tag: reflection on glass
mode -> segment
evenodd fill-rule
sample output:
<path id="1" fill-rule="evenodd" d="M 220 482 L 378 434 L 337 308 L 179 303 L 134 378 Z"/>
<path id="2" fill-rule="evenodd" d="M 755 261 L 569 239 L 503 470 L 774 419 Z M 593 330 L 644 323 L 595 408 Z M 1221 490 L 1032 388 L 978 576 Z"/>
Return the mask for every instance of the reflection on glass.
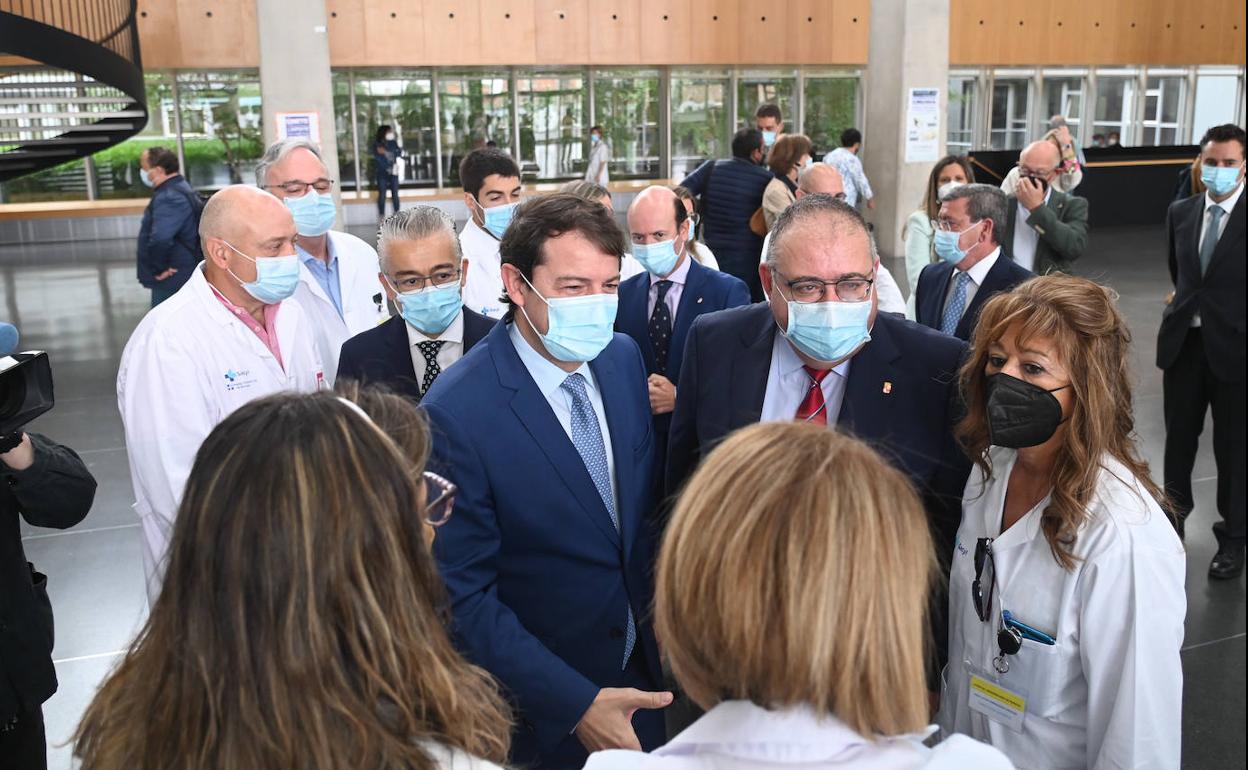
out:
<path id="1" fill-rule="evenodd" d="M 1096 107 L 1093 126 L 1095 140 L 1097 135 L 1101 135 L 1106 143 L 1111 133 L 1119 133 L 1119 143 L 1125 145 L 1133 141 L 1128 130 L 1131 125 L 1135 94 L 1135 78 L 1131 76 L 1097 76 L 1096 87 Z"/>
<path id="2" fill-rule="evenodd" d="M 514 155 L 511 134 L 509 82 L 505 72 L 489 70 L 462 70 L 439 73 L 439 94 L 441 118 L 443 179 L 446 186 L 459 186 L 458 166 L 464 155 L 474 149 L 491 146 Z"/>
<path id="3" fill-rule="evenodd" d="M 164 73 L 145 73 L 146 100 L 149 115 L 147 124 L 140 133 L 115 146 L 92 155 L 95 168 L 97 196 L 101 199 L 136 198 L 148 197 L 152 192 L 141 181 L 139 160 L 141 153 L 149 147 L 160 146 L 177 153 L 176 125 L 171 75 Z"/>
<path id="4" fill-rule="evenodd" d="M 1048 121 L 1055 115 L 1065 116 L 1071 135 L 1077 140 L 1079 136 L 1079 127 L 1082 123 L 1084 94 L 1082 77 L 1074 76 L 1072 77 L 1045 77 L 1043 85 L 1044 114 L 1040 116 L 1047 130 Z"/>
<path id="5" fill-rule="evenodd" d="M 432 80 L 428 70 L 356 70 L 355 75 L 357 121 L 361 174 L 364 179 L 363 189 L 376 190 L 379 186 L 376 180 L 375 141 L 378 128 L 383 125 L 392 125 L 403 154 L 394 167 L 401 186 L 416 187 L 436 185 L 436 170 Z M 344 141 L 351 143 L 349 120 L 339 122 L 340 167 L 345 168 L 347 154 L 343 154 L 341 148 Z M 335 107 L 339 115 L 343 114 L 336 91 Z M 349 100 L 344 108 L 349 112 Z"/>
<path id="6" fill-rule="evenodd" d="M 258 70 L 234 70 L 226 72 L 177 72 L 185 157 L 185 174 L 197 188 L 218 188 L 229 184 L 254 183 L 254 166 L 263 152 L 261 102 Z"/>
<path id="7" fill-rule="evenodd" d="M 659 74 L 657 70 L 612 70 L 594 71 L 595 105 L 595 124 L 603 125 L 610 147 L 611 159 L 608 172 L 612 179 L 627 178 L 654 178 L 658 176 L 659 160 L 658 112 Z"/>
<path id="8" fill-rule="evenodd" d="M 820 156 L 838 147 L 841 131 L 856 125 L 858 79 L 854 77 L 807 77 L 805 81 L 805 108 L 803 132 L 811 139 L 815 156 Z"/>
<path id="9" fill-rule="evenodd" d="M 726 118 L 727 101 L 730 85 L 728 73 L 720 71 L 693 71 L 673 72 L 671 85 L 672 159 L 672 176 L 677 179 L 684 178 L 707 159 L 730 157 L 729 127 Z"/>
<path id="10" fill-rule="evenodd" d="M 972 76 L 953 76 L 949 81 L 948 116 L 947 142 L 948 152 L 955 154 L 966 154 L 971 150 L 974 138 L 974 113 L 976 102 L 977 80 Z"/>
<path id="11" fill-rule="evenodd" d="M 1184 78 L 1180 76 L 1150 76 L 1147 80 L 1145 96 L 1145 111 L 1139 145 L 1174 145 L 1177 141 L 1179 117 L 1184 89 Z"/>
<path id="12" fill-rule="evenodd" d="M 520 131 L 520 151 L 518 159 L 525 181 L 556 180 L 583 176 L 586 168 L 586 142 L 588 137 L 586 84 L 582 69 L 552 69 L 536 71 L 518 71 L 516 81 Z"/>
<path id="13" fill-rule="evenodd" d="M 755 126 L 755 111 L 761 104 L 770 103 L 779 105 L 786 130 L 791 130 L 796 124 L 797 113 L 796 74 L 792 69 L 778 71 L 753 71 L 741 73 L 738 80 L 738 105 L 737 128 Z"/>
<path id="14" fill-rule="evenodd" d="M 1029 116 L 1028 112 L 1031 80 L 1022 78 L 1002 78 L 994 81 L 990 128 L 990 144 L 992 149 L 999 150 L 1021 149 L 1027 144 Z"/>

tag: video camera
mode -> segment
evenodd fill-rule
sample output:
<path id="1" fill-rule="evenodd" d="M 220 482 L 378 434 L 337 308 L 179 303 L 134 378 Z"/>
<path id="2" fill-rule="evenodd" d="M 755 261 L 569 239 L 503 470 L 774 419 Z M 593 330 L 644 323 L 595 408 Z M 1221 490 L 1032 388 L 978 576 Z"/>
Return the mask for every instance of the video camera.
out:
<path id="1" fill-rule="evenodd" d="M 53 383 L 49 359 L 45 351 L 28 351 L 0 357 L 0 440 L 19 432 L 30 422 L 51 409 L 54 404 Z"/>

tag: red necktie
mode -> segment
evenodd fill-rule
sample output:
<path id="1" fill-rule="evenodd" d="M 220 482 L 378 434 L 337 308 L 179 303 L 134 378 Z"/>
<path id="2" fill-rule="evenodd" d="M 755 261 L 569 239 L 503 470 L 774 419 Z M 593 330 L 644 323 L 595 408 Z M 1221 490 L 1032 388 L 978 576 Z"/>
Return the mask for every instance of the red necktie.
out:
<path id="1" fill-rule="evenodd" d="M 826 406 L 821 383 L 832 370 L 816 370 L 804 365 L 803 369 L 812 382 L 809 390 L 799 406 L 794 420 L 823 425 L 828 423 Z"/>

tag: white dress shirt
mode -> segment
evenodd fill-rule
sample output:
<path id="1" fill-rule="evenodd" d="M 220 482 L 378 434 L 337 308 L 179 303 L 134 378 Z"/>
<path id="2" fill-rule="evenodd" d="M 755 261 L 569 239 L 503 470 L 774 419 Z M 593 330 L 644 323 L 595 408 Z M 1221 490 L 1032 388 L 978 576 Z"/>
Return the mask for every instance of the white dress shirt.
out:
<path id="1" fill-rule="evenodd" d="M 415 375 L 416 383 L 423 383 L 427 365 L 425 358 L 418 345 L 422 342 L 443 342 L 436 357 L 440 370 L 444 371 L 462 357 L 464 352 L 463 338 L 464 328 L 464 313 L 461 309 L 449 326 L 435 340 L 415 328 L 409 323 L 405 323 Z"/>
<path id="2" fill-rule="evenodd" d="M 762 768 L 792 767 L 807 770 L 981 770 L 1010 770 L 1013 766 L 998 750 L 963 736 L 954 736 L 933 748 L 923 745 L 924 733 L 867 739 L 834 717 L 820 718 L 806 706 L 769 710 L 743 700 L 721 702 L 665 745 L 648 754 L 636 751 L 612 750 L 591 754 L 584 770 L 758 770 Z"/>
<path id="3" fill-rule="evenodd" d="M 1039 239 L 1039 235 L 1034 228 L 1026 223 L 1031 213 L 1019 200 L 1016 204 L 1017 208 L 1012 247 L 1013 251 L 1012 256 L 1015 262 L 1030 271 L 1035 271 L 1035 257 Z M 1052 190 L 1050 186 L 1046 191 L 1042 206 L 1047 206 L 1051 196 Z"/>
<path id="4" fill-rule="evenodd" d="M 1222 236 L 1230 219 L 1230 215 L 1242 194 L 1245 186 L 1242 182 L 1231 196 L 1220 203 L 1213 201 L 1207 191 L 1204 198 L 1204 210 L 1199 238 L 1197 242 L 1197 252 L 1198 256 L 1200 246 L 1204 241 L 1211 220 L 1210 211 L 1216 206 L 1221 208 L 1225 211 L 1219 223 L 1218 240 Z M 1198 327 L 1202 324 L 1198 311 L 1193 317 L 1190 327 Z"/>
<path id="5" fill-rule="evenodd" d="M 1000 247 L 998 247 L 969 269 L 966 273 L 970 279 L 966 286 L 966 296 L 963 313 L 969 308 L 979 288 L 996 262 L 1000 254 Z M 956 289 L 957 277 L 962 271 L 955 268 L 950 277 L 949 284 L 942 307 L 941 319 L 943 319 L 944 310 L 953 296 Z"/>
<path id="6" fill-rule="evenodd" d="M 548 360 L 524 339 L 516 323 L 511 323 L 508 331 L 510 339 L 526 369 L 549 404 L 554 414 L 570 440 L 572 439 L 572 396 L 560 386 L 572 374 L 579 373 L 584 377 L 588 396 L 598 421 L 604 444 L 614 503 L 617 513 L 619 509 L 619 497 L 612 443 L 600 388 L 588 363 L 584 363 L 574 372 L 567 372 Z"/>
<path id="7" fill-rule="evenodd" d="M 657 300 L 658 292 L 657 283 L 663 280 L 672 282 L 665 296 L 665 303 L 668 308 L 673 327 L 675 323 L 677 310 L 690 269 L 691 255 L 687 253 L 681 259 L 680 265 L 666 278 L 650 274 L 650 284 L 647 308 L 647 318 L 652 317 Z"/>
<path id="8" fill-rule="evenodd" d="M 499 252 L 499 241 L 469 218 L 459 236 L 463 256 L 469 260 L 469 267 L 463 291 L 463 301 L 465 306 L 491 319 L 499 319 L 506 313 L 506 306 L 501 300 L 504 290 L 501 274 L 501 260 Z"/>
<path id="9" fill-rule="evenodd" d="M 762 422 L 789 422 L 794 420 L 798 409 L 811 388 L 812 380 L 803 368 L 803 363 L 785 336 L 777 331 L 774 342 L 761 417 Z M 842 404 L 852 357 L 836 365 L 820 384 L 826 406 L 828 425 L 836 424 Z"/>

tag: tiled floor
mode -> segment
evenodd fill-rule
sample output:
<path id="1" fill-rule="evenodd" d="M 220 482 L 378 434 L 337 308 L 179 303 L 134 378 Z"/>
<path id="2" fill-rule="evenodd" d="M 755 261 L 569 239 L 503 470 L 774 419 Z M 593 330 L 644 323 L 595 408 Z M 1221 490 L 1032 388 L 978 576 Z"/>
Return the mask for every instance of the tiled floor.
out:
<path id="1" fill-rule="evenodd" d="M 145 610 L 138 530 L 114 391 L 116 366 L 126 338 L 147 307 L 147 294 L 135 283 L 130 241 L 0 248 L 1 318 L 19 325 L 24 349 L 48 349 L 53 361 L 58 397 L 56 408 L 32 427 L 78 450 L 100 483 L 93 512 L 76 528 L 65 533 L 27 528 L 27 556 L 47 574 L 57 619 L 56 659 L 61 689 L 46 705 L 52 769 L 71 768 L 70 751 L 64 744 L 95 689 L 143 621 Z M 1216 515 L 1213 506 L 1215 469 L 1207 432 L 1195 473 L 1197 509 L 1189 523 L 1188 619 L 1185 647 L 1184 767 L 1201 768 L 1240 766 L 1245 756 L 1245 579 L 1213 584 L 1204 575 L 1215 547 L 1209 527 Z M 1115 286 L 1136 336 L 1135 359 L 1137 427 L 1149 462 L 1159 471 L 1162 451 L 1161 377 L 1152 364 L 1156 329 L 1167 285 L 1162 232 L 1152 229 L 1096 232 L 1079 271 Z M 368 227 L 356 234 L 372 239 Z"/>

